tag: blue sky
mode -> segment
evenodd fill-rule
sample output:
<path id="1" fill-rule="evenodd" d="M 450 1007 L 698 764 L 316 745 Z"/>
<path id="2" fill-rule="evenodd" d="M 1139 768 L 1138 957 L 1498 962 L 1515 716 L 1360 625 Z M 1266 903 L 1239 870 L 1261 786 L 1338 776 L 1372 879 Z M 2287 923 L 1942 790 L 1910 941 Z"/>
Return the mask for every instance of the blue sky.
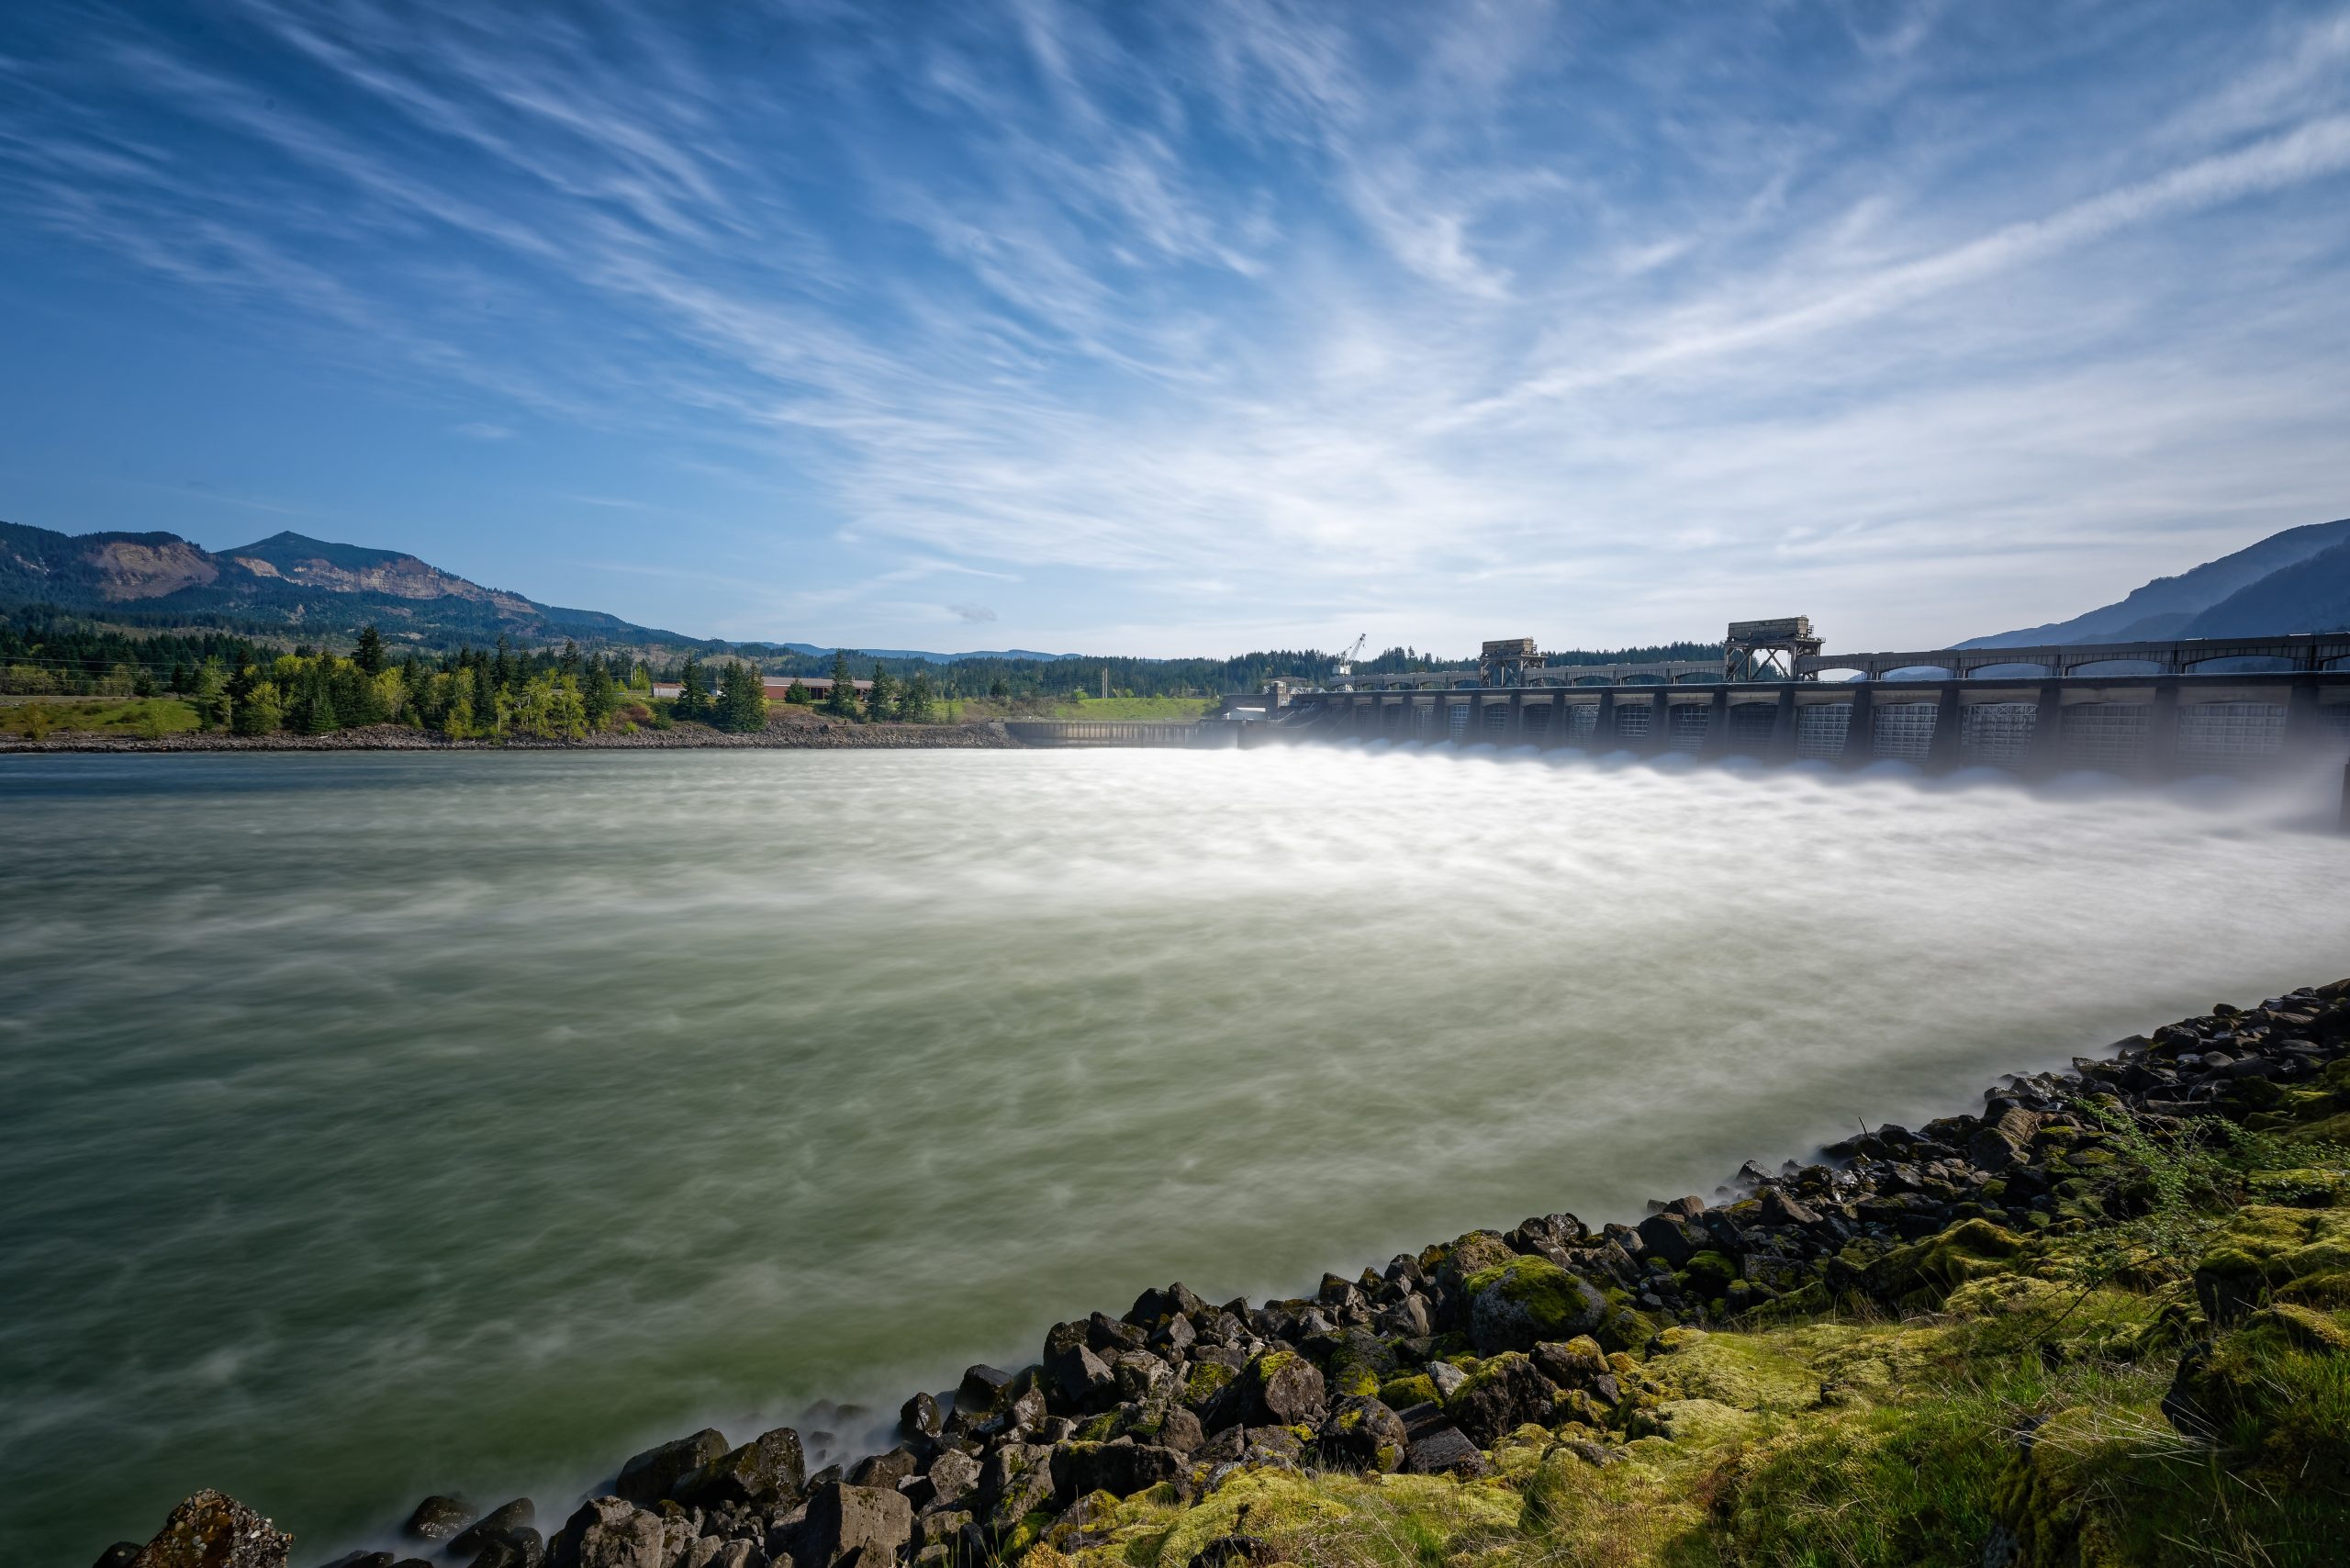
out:
<path id="1" fill-rule="evenodd" d="M 1917 646 L 2066 615 L 2279 529 L 2350 510 L 2350 9 L 2257 4 L 1591 5 L 661 5 L 249 0 L 125 8 L 19 0 L 0 10 L 0 518 L 68 530 L 166 528 L 218 548 L 284 529 L 408 550 L 480 581 L 699 633 L 876 645 L 1181 654 L 1351 641 L 1464 649 L 1477 637 L 1533 633 L 1555 647 L 1716 634 L 1726 618 L 1810 612 L 1837 648 Z"/>

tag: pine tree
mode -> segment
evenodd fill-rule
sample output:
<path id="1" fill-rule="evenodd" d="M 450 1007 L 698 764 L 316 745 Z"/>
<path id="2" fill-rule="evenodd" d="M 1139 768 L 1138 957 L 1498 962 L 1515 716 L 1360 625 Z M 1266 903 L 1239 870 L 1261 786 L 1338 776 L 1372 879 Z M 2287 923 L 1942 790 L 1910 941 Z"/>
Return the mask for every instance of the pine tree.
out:
<path id="1" fill-rule="evenodd" d="M 905 722 L 920 723 L 932 722 L 936 698 L 931 677 L 926 671 L 917 670 L 907 681 L 899 700 L 900 718 Z"/>
<path id="2" fill-rule="evenodd" d="M 857 700 L 845 650 L 836 650 L 831 671 L 832 685 L 825 705 L 826 711 L 842 718 L 852 719 L 857 716 Z"/>
<path id="3" fill-rule="evenodd" d="M 191 700 L 196 711 L 199 730 L 208 732 L 222 728 L 228 721 L 229 711 L 226 681 L 219 658 L 208 658 L 196 670 L 191 682 Z"/>
<path id="4" fill-rule="evenodd" d="M 385 648 L 377 626 L 371 622 L 361 630 L 352 662 L 371 678 L 380 673 L 386 666 Z"/>
<path id="5" fill-rule="evenodd" d="M 755 667 L 737 662 L 729 662 L 722 673 L 715 723 L 723 730 L 739 734 L 757 733 L 765 727 L 767 713 L 763 681 Z"/>
<path id="6" fill-rule="evenodd" d="M 517 672 L 508 638 L 502 633 L 498 639 L 492 674 L 492 684 L 500 691 L 509 689 L 516 684 Z"/>
<path id="7" fill-rule="evenodd" d="M 900 689 L 898 684 L 878 660 L 874 666 L 867 703 L 868 716 L 876 722 L 898 718 L 900 711 Z"/>
<path id="8" fill-rule="evenodd" d="M 813 702 L 813 691 L 798 677 L 794 675 L 786 690 L 782 700 L 788 704 L 801 706 L 811 706 Z"/>
<path id="9" fill-rule="evenodd" d="M 707 717 L 709 705 L 706 690 L 706 677 L 698 657 L 689 653 L 685 659 L 680 678 L 680 693 L 675 703 L 674 717 L 682 720 L 702 720 Z"/>
<path id="10" fill-rule="evenodd" d="M 588 727 L 600 730 L 617 704 L 617 692 L 610 669 L 605 661 L 599 658 L 590 660 L 586 682 L 581 694 Z"/>

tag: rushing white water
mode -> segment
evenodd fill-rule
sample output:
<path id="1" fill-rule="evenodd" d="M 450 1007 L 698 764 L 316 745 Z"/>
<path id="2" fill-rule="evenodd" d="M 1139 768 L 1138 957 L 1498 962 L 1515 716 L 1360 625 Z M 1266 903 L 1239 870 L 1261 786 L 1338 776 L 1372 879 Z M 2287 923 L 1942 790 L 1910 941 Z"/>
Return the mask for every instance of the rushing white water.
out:
<path id="1" fill-rule="evenodd" d="M 1995 780 L 1929 786 L 1894 767 L 1857 777 L 1348 748 L 1249 753 L 708 753 L 0 758 L 0 1559 L 84 1562 L 201 1484 L 233 1491 L 298 1532 L 304 1562 L 382 1531 L 426 1490 L 534 1494 L 554 1513 L 638 1445 L 713 1420 L 739 1439 L 826 1397 L 887 1406 L 980 1359 L 1020 1365 L 1051 1323 L 1178 1277 L 1214 1298 L 1290 1291 L 1466 1228 L 1564 1207 L 1597 1221 L 1811 1148 L 1865 1119 L 1913 1121 L 1970 1104 L 1997 1072 L 2043 1066 L 2178 1014 L 2350 972 L 2350 850 L 2317 794 L 2026 792 Z"/>

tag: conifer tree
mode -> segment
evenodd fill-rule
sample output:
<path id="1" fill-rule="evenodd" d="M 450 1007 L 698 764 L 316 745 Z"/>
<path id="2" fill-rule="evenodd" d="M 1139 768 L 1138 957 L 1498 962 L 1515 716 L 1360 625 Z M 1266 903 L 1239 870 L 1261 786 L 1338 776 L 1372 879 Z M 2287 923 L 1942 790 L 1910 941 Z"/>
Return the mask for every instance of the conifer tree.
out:
<path id="1" fill-rule="evenodd" d="M 698 656 L 689 653 L 685 659 L 680 678 L 680 692 L 675 705 L 675 716 L 681 720 L 705 720 L 708 716 L 709 702 L 706 689 L 706 678 Z"/>
<path id="2" fill-rule="evenodd" d="M 900 699 L 900 686 L 878 660 L 874 666 L 867 703 L 868 717 L 877 722 L 899 717 Z"/>
<path id="3" fill-rule="evenodd" d="M 832 685 L 825 706 L 827 711 L 842 718 L 852 719 L 857 716 L 857 700 L 845 650 L 836 650 L 831 671 Z"/>
<path id="4" fill-rule="evenodd" d="M 194 673 L 191 682 L 191 700 L 196 711 L 198 728 L 207 732 L 222 728 L 228 722 L 229 711 L 226 681 L 220 660 L 216 657 L 207 659 Z"/>
<path id="5" fill-rule="evenodd" d="M 617 704 L 617 692 L 610 669 L 603 659 L 589 660 L 588 674 L 581 695 L 588 728 L 600 729 Z"/>
<path id="6" fill-rule="evenodd" d="M 754 734 L 765 728 L 767 711 L 763 680 L 754 666 L 738 662 L 729 662 L 722 670 L 715 722 L 721 729 L 738 734 Z"/>
<path id="7" fill-rule="evenodd" d="M 788 704 L 805 706 L 812 705 L 813 698 L 812 691 L 798 676 L 794 676 L 786 690 L 782 700 Z"/>
<path id="8" fill-rule="evenodd" d="M 932 679 L 927 671 L 918 669 L 907 680 L 899 700 L 899 717 L 906 722 L 925 723 L 932 722 L 936 698 Z"/>
<path id="9" fill-rule="evenodd" d="M 353 655 L 353 663 L 371 678 L 380 673 L 386 666 L 384 644 L 377 627 L 373 622 L 362 628 Z"/>

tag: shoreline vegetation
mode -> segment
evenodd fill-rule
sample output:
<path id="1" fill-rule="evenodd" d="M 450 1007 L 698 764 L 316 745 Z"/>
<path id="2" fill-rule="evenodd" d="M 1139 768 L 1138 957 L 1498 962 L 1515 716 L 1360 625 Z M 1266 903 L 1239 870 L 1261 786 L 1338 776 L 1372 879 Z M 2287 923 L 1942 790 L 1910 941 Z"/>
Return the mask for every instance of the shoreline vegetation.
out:
<path id="1" fill-rule="evenodd" d="M 401 1549 L 347 1553 L 335 1568 L 733 1568 L 1025 1563 L 1031 1568 L 1224 1568 L 1232 1564 L 1979 1564 L 2005 1568 L 2205 1562 L 2288 1565 L 2338 1562 L 2350 1505 L 2350 980 L 2179 1021 L 2053 1072 L 2007 1076 L 1974 1113 L 1862 1129 L 1807 1165 L 1745 1166 L 1712 1197 L 1654 1202 L 1637 1222 L 1592 1225 L 1562 1212 L 1455 1238 L 1281 1301 L 1209 1303 L 1180 1284 L 1146 1291 L 1127 1310 L 1058 1322 L 1024 1369 L 969 1368 L 954 1390 L 909 1397 L 881 1450 L 809 1474 L 799 1431 L 782 1427 L 739 1444 L 707 1429 L 634 1455 L 588 1498 L 553 1508 L 428 1497 L 400 1528 Z M 99 1568 L 285 1568 L 291 1540 L 235 1498 L 198 1492 L 149 1544 L 110 1548 Z"/>
<path id="2" fill-rule="evenodd" d="M 1013 745 L 999 721 L 1011 717 L 1196 720 L 1216 705 L 1211 697 L 1062 694 L 952 695 L 925 669 L 900 677 L 877 659 L 861 691 L 845 654 L 834 657 L 830 690 L 821 696 L 795 677 L 781 701 L 769 700 L 755 665 L 687 656 L 677 669 L 677 696 L 655 697 L 654 667 L 621 656 L 563 650 L 462 649 L 433 660 L 411 653 L 397 663 L 370 626 L 348 656 L 302 646 L 280 653 L 222 638 L 191 647 L 160 684 L 137 666 L 73 684 L 104 689 L 26 692 L 47 679 L 36 666 L 12 666 L 11 696 L 0 699 L 0 752 L 338 750 L 403 751 L 468 748 L 1004 747 Z"/>

